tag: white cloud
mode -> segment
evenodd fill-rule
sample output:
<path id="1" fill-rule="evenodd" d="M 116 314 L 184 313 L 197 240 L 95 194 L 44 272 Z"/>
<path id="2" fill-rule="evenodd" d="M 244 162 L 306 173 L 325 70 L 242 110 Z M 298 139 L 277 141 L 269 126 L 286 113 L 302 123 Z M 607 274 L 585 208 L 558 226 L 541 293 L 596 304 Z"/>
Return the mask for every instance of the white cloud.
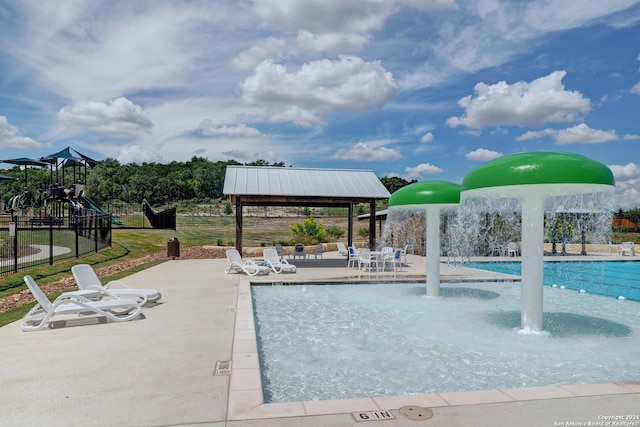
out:
<path id="1" fill-rule="evenodd" d="M 369 143 L 362 142 L 357 144 L 352 148 L 343 152 L 336 154 L 333 158 L 341 160 L 368 161 L 377 161 L 395 159 L 402 157 L 396 150 L 390 149 L 383 146 L 377 147 L 371 147 Z"/>
<path id="2" fill-rule="evenodd" d="M 640 177 L 640 168 L 634 163 L 630 162 L 625 165 L 609 165 L 609 167 L 612 171 L 615 178 L 618 179 L 623 179 L 636 178 Z"/>
<path id="3" fill-rule="evenodd" d="M 9 123 L 8 119 L 4 116 L 0 116 L 0 148 L 18 149 L 25 148 L 42 148 L 46 146 L 26 136 L 22 135 L 19 129 Z"/>
<path id="4" fill-rule="evenodd" d="M 539 131 L 530 131 L 517 137 L 516 140 L 521 141 L 541 138 L 548 136 L 553 138 L 558 145 L 563 145 L 579 143 L 584 144 L 595 144 L 616 141 L 620 139 L 614 130 L 608 131 L 593 129 L 583 123 L 563 130 L 550 129 L 546 129 Z"/>
<path id="5" fill-rule="evenodd" d="M 234 67 L 245 70 L 253 68 L 266 59 L 270 58 L 279 60 L 286 57 L 286 41 L 282 39 L 273 37 L 268 37 L 268 38 L 255 42 L 249 49 L 242 52 L 232 59 L 232 63 Z"/>
<path id="6" fill-rule="evenodd" d="M 405 168 L 405 172 L 413 179 L 417 179 L 424 174 L 431 174 L 442 173 L 443 169 L 434 165 L 427 163 L 423 163 L 413 167 L 409 167 Z"/>
<path id="7" fill-rule="evenodd" d="M 321 114 L 332 111 L 360 111 L 380 107 L 395 93 L 396 87 L 393 76 L 382 67 L 379 61 L 364 62 L 361 58 L 350 56 L 340 56 L 338 60 L 321 60 L 305 63 L 298 72 L 288 72 L 285 66 L 268 61 L 262 62 L 254 71 L 253 75 L 247 78 L 241 86 L 244 101 L 249 105 L 262 106 L 280 121 L 287 120 L 288 116 L 304 117 L 306 123 L 318 122 Z"/>
<path id="8" fill-rule="evenodd" d="M 640 95 L 640 82 L 638 82 L 631 88 L 631 92 L 636 94 Z"/>
<path id="9" fill-rule="evenodd" d="M 622 136 L 623 141 L 624 140 L 640 140 L 640 135 L 636 134 L 626 134 Z"/>
<path id="10" fill-rule="evenodd" d="M 63 107 L 58 114 L 59 119 L 67 126 L 76 126 L 90 129 L 98 132 L 116 135 L 127 135 L 133 132 L 150 129 L 154 125 L 142 108 L 123 97 L 105 102 L 79 101 L 72 105 Z"/>
<path id="11" fill-rule="evenodd" d="M 156 162 L 157 163 L 162 163 L 164 158 L 155 150 L 145 148 L 138 145 L 131 145 L 121 149 L 116 159 L 122 164 L 136 163 L 136 164 Z"/>
<path id="12" fill-rule="evenodd" d="M 228 125 L 217 126 L 213 125 L 212 120 L 206 119 L 201 123 L 199 127 L 201 130 L 203 136 L 219 136 L 223 135 L 241 137 L 256 137 L 261 135 L 261 132 L 257 129 L 253 127 L 249 127 L 244 124 L 240 124 L 235 126 L 226 126 Z"/>
<path id="13" fill-rule="evenodd" d="M 637 208 L 640 204 L 640 191 L 637 189 L 640 188 L 640 179 L 634 178 L 630 179 L 616 181 L 616 186 L 615 191 L 617 203 L 621 208 L 626 209 Z"/>
<path id="14" fill-rule="evenodd" d="M 428 143 L 434 141 L 435 139 L 434 135 L 430 132 L 428 132 L 421 137 L 420 142 L 423 143 Z"/>
<path id="15" fill-rule="evenodd" d="M 482 148 L 480 148 L 465 154 L 465 158 L 470 160 L 483 161 L 487 161 L 495 159 L 503 156 L 503 153 Z"/>
<path id="16" fill-rule="evenodd" d="M 546 76 L 536 79 L 531 82 L 520 82 L 510 85 L 503 81 L 490 85 L 483 83 L 476 84 L 473 95 L 466 96 L 459 101 L 459 105 L 466 111 L 462 117 L 451 117 L 445 121 L 451 127 L 464 126 L 474 129 L 481 129 L 487 126 L 535 126 L 550 122 L 561 122 L 574 121 L 590 110 L 590 100 L 583 97 L 578 91 L 565 91 L 562 81 L 566 74 L 566 71 L 556 71 Z"/>

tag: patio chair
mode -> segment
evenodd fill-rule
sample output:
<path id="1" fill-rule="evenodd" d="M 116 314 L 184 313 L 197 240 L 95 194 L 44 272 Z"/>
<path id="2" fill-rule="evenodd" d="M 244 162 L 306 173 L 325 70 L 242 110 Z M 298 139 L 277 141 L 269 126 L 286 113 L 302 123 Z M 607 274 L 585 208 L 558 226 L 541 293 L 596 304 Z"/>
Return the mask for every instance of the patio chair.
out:
<path id="1" fill-rule="evenodd" d="M 242 258 L 238 250 L 234 249 L 225 251 L 229 265 L 225 268 L 224 272 L 228 274 L 232 271 L 237 272 L 241 272 L 249 276 L 254 276 L 260 274 L 267 274 L 271 271 L 270 267 L 258 264 L 254 261 L 249 260 L 245 261 Z"/>
<path id="2" fill-rule="evenodd" d="M 408 244 L 406 244 L 402 250 L 401 248 L 401 257 L 405 265 L 406 263 L 407 265 L 407 252 L 409 248 L 410 245 Z"/>
<path id="3" fill-rule="evenodd" d="M 27 275 L 22 278 L 38 303 L 20 320 L 20 328 L 24 331 L 33 331 L 42 329 L 52 317 L 59 315 L 99 315 L 115 322 L 129 321 L 139 316 L 141 312 L 141 305 L 132 300 L 122 299 L 117 299 L 94 301 L 73 293 L 65 293 L 52 302 L 47 297 L 31 276 Z"/>
<path id="4" fill-rule="evenodd" d="M 348 256 L 348 251 L 344 243 L 340 242 L 337 242 L 337 248 L 339 255 Z"/>
<path id="5" fill-rule="evenodd" d="M 275 243 L 275 248 L 279 256 L 283 259 L 284 255 L 288 255 L 289 254 L 288 249 L 284 248 L 283 248 L 282 244 L 277 243 L 276 245 Z"/>
<path id="6" fill-rule="evenodd" d="M 402 256 L 403 250 L 401 249 L 395 249 L 392 256 L 385 258 L 385 263 L 388 262 L 393 266 L 393 270 L 394 272 L 398 271 L 402 271 Z"/>
<path id="7" fill-rule="evenodd" d="M 263 257 L 266 264 L 271 270 L 277 274 L 283 272 L 287 272 L 296 273 L 296 266 L 288 263 L 287 259 L 280 259 L 275 249 L 263 249 Z"/>
<path id="8" fill-rule="evenodd" d="M 87 264 L 79 264 L 72 267 L 71 271 L 78 287 L 81 290 L 93 290 L 106 291 L 108 294 L 117 298 L 137 298 L 142 306 L 148 302 L 156 303 L 162 296 L 159 291 L 151 289 L 133 289 L 121 281 L 117 280 L 109 281 L 106 285 L 102 285 L 101 281 L 91 266 Z"/>
<path id="9" fill-rule="evenodd" d="M 295 262 L 297 257 L 298 258 L 302 258 L 303 261 L 305 261 L 307 256 L 305 246 L 302 244 L 295 244 L 293 254 L 293 261 Z"/>
<path id="10" fill-rule="evenodd" d="M 635 246 L 633 242 L 622 242 L 619 247 L 619 253 L 622 257 L 625 253 L 629 253 L 629 255 L 634 256 L 635 254 Z"/>
<path id="11" fill-rule="evenodd" d="M 506 254 L 508 257 L 521 255 L 520 254 L 520 250 L 518 244 L 515 242 L 510 242 L 507 247 L 506 250 Z"/>
<path id="12" fill-rule="evenodd" d="M 368 248 L 363 248 L 359 251 L 358 260 L 358 268 L 361 270 L 367 269 L 370 271 L 376 259 L 372 257 L 371 252 Z"/>
<path id="13" fill-rule="evenodd" d="M 315 258 L 315 261 L 317 261 L 318 257 L 323 258 L 323 247 L 322 243 L 318 243 L 315 247 L 314 253 L 313 254 Z M 308 255 L 311 256 L 311 255 L 312 254 Z"/>
<path id="14" fill-rule="evenodd" d="M 355 267 L 359 257 L 359 252 L 353 246 L 349 246 L 348 251 L 348 268 L 350 268 Z"/>

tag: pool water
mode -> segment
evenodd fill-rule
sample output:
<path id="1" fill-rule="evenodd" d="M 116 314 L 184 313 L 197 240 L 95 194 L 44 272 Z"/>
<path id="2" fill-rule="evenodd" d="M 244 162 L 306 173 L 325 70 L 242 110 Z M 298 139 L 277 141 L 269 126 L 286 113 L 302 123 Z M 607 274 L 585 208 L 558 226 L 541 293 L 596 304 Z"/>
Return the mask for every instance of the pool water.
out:
<path id="1" fill-rule="evenodd" d="M 544 328 L 549 335 L 520 335 L 520 284 L 516 282 L 443 284 L 440 298 L 425 297 L 424 283 L 364 284 L 313 284 L 285 286 L 252 286 L 252 293 L 265 402 L 281 402 L 323 400 L 567 384 L 640 380 L 640 360 L 637 356 L 640 345 L 640 303 L 556 288 L 544 290 Z"/>
<path id="2" fill-rule="evenodd" d="M 548 286 L 563 286 L 568 289 L 579 290 L 600 295 L 615 297 L 622 297 L 636 301 L 640 301 L 640 262 L 633 261 L 545 261 L 543 283 Z M 464 265 L 468 267 L 482 269 L 504 273 L 521 275 L 521 262 L 472 262 Z"/>

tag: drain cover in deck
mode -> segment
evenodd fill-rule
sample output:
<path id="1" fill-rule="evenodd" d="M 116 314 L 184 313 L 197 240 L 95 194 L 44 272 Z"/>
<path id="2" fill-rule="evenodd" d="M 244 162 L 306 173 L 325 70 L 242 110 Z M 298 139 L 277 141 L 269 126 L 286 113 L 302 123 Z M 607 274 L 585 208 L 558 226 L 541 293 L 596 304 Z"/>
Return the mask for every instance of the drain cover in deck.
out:
<path id="1" fill-rule="evenodd" d="M 432 411 L 427 408 L 416 406 L 405 406 L 400 408 L 399 409 L 399 413 L 407 418 L 411 420 L 426 420 L 430 419 L 433 415 Z"/>

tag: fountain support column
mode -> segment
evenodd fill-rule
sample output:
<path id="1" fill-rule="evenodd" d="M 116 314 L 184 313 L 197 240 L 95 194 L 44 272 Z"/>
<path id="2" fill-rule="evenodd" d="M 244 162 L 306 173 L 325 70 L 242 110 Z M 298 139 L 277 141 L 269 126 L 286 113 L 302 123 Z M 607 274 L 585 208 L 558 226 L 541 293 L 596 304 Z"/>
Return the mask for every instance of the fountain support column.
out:
<path id="1" fill-rule="evenodd" d="M 543 245 L 544 241 L 544 195 L 534 190 L 530 193 L 525 195 L 522 200 L 522 246 L 521 267 L 522 271 L 521 288 L 521 327 L 523 331 L 529 331 L 538 332 L 543 330 L 543 291 L 544 257 Z"/>
<path id="2" fill-rule="evenodd" d="M 437 205 L 427 205 L 426 210 L 426 234 L 425 238 L 426 244 L 427 273 L 426 282 L 426 291 L 428 297 L 440 297 L 440 207 Z"/>

